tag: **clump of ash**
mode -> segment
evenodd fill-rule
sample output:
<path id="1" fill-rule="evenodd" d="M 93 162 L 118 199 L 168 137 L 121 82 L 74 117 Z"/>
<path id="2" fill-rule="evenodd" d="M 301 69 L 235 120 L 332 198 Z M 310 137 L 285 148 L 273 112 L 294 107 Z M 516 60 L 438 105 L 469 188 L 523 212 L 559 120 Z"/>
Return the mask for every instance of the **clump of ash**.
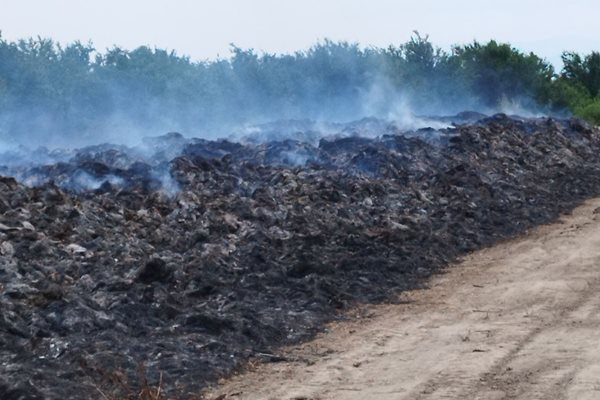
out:
<path id="1" fill-rule="evenodd" d="M 386 121 L 367 119 L 347 124 L 325 124 L 306 121 L 282 121 L 248 128 L 230 140 L 191 139 L 175 133 L 147 139 L 137 148 L 102 144 L 77 150 L 15 150 L 1 157 L 0 195 L 0 398 L 71 399 L 94 397 L 124 398 L 146 384 L 157 385 L 171 398 L 187 398 L 254 357 L 269 362 L 279 346 L 307 339 L 343 310 L 358 303 L 392 301 L 401 291 L 422 286 L 427 278 L 460 255 L 550 221 L 600 190 L 600 132 L 578 120 L 531 119 L 463 113 L 455 117 L 431 119 L 433 128 L 404 131 Z"/>

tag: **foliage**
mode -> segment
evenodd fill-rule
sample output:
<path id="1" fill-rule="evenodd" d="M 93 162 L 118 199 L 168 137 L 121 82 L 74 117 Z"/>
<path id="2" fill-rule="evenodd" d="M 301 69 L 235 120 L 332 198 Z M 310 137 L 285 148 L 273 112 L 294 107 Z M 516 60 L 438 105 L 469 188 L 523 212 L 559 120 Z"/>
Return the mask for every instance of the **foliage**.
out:
<path id="1" fill-rule="evenodd" d="M 600 99 L 596 98 L 585 106 L 582 106 L 575 109 L 575 113 L 582 118 L 596 125 L 600 125 Z"/>
<path id="2" fill-rule="evenodd" d="M 457 112 L 466 109 L 495 110 L 506 100 L 534 99 L 540 106 L 556 111 L 567 109 L 597 123 L 598 93 L 600 89 L 600 54 L 595 52 L 583 57 L 575 53 L 563 53 L 564 68 L 558 76 L 550 65 L 533 53 L 523 53 L 509 45 L 493 41 L 483 44 L 477 42 L 455 47 L 448 53 L 433 46 L 428 37 L 416 33 L 407 43 L 385 49 L 360 47 L 356 44 L 325 40 L 304 51 L 287 54 L 260 53 L 231 46 L 231 58 L 197 62 L 170 51 L 143 46 L 133 50 L 114 47 L 100 53 L 89 43 L 76 42 L 63 46 L 41 37 L 11 42 L 0 37 L 0 136 L 6 141 L 24 142 L 35 139 L 51 142 L 57 138 L 81 139 L 126 126 L 152 134 L 174 129 L 208 135 L 218 129 L 226 131 L 241 124 L 279 118 L 323 118 L 341 120 L 388 113 L 398 99 L 407 101 L 412 109 L 421 113 Z"/>
<path id="3" fill-rule="evenodd" d="M 535 97 L 551 79 L 554 73 L 552 66 L 532 53 L 528 54 L 522 53 L 508 44 L 500 44 L 493 40 L 484 45 L 477 42 L 464 46 L 458 46 L 454 48 L 454 55 L 458 60 L 461 69 L 473 91 L 485 105 L 492 107 L 498 104 L 504 99 L 516 99 L 520 97 Z"/>
<path id="4" fill-rule="evenodd" d="M 587 90 L 580 82 L 567 80 L 563 76 L 550 81 L 538 94 L 538 98 L 542 104 L 547 104 L 551 110 L 558 111 L 568 109 L 574 110 L 586 105 L 593 99 Z"/>
<path id="5" fill-rule="evenodd" d="M 600 53 L 596 52 L 593 52 L 583 58 L 578 54 L 573 52 L 565 52 L 562 56 L 564 67 L 561 76 L 567 80 L 573 82 L 577 82 L 584 86 L 593 97 L 600 95 Z"/>

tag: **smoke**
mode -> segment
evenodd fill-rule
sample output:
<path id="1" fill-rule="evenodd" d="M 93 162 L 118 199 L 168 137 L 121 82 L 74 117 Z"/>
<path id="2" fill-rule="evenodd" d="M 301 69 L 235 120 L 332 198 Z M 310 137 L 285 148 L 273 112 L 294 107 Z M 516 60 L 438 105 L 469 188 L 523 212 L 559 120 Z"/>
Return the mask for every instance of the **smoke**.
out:
<path id="1" fill-rule="evenodd" d="M 495 111 L 509 115 L 517 116 L 527 118 L 539 118 L 548 115 L 548 111 L 543 109 L 530 98 L 522 96 L 517 98 L 511 98 L 503 97 L 501 100 L 499 105 Z"/>
<path id="2" fill-rule="evenodd" d="M 295 139 L 315 141 L 318 134 L 330 135 L 339 129 L 335 124 L 373 117 L 392 122 L 400 129 L 443 128 L 439 121 L 424 116 L 452 115 L 467 109 L 490 114 L 499 111 L 529 115 L 539 115 L 531 110 L 533 103 L 511 97 L 502 100 L 496 109 L 484 106 L 475 92 L 455 75 L 435 67 L 441 58 L 426 39 L 418 36 L 410 44 L 410 58 L 406 46 L 397 48 L 400 55 L 381 49 L 362 49 L 353 44 L 324 41 L 303 52 L 284 55 L 259 54 L 233 47 L 231 59 L 199 63 L 161 50 L 142 47 L 130 52 L 115 48 L 104 54 L 98 53 L 96 61 L 90 59 L 88 48 L 73 45 L 54 49 L 55 55 L 51 59 L 35 56 L 36 51 L 24 52 L 23 57 L 28 63 L 15 59 L 13 65 L 24 68 L 25 72 L 11 71 L 8 80 L 11 87 L 22 87 L 26 81 L 31 87 L 28 91 L 16 90 L 0 93 L 0 151 L 11 151 L 18 147 L 78 148 L 101 143 L 109 143 L 138 146 L 143 138 L 172 131 L 183 132 L 188 136 L 210 139 L 233 137 L 239 139 L 247 137 L 262 141 L 292 138 L 301 131 L 304 135 Z M 298 121 L 311 121 L 313 133 L 301 126 L 293 132 L 279 123 L 280 137 L 274 128 L 267 134 L 267 124 L 284 120 L 289 125 L 299 125 Z M 74 53 L 83 55 L 76 65 L 66 56 Z M 431 60 L 421 60 L 419 51 L 424 51 Z"/>
<path id="3" fill-rule="evenodd" d="M 18 177 L 32 187 L 53 181 L 73 191 L 99 190 L 108 185 L 119 188 L 133 183 L 124 178 L 126 169 L 145 165 L 147 182 L 170 196 L 176 195 L 181 187 L 169 172 L 168 163 L 196 138 L 215 139 L 225 138 L 252 146 L 289 140 L 317 147 L 321 139 L 358 136 L 371 137 L 400 133 L 429 140 L 461 118 L 443 118 L 467 110 L 490 114 L 501 112 L 529 117 L 541 116 L 542 112 L 526 95 L 505 97 L 494 107 L 486 106 L 472 89 L 458 78 L 436 71 L 436 54 L 431 64 L 412 64 L 403 47 L 399 58 L 381 49 L 360 49 L 357 45 L 325 41 L 306 51 L 287 55 L 257 55 L 251 50 L 234 49 L 231 59 L 199 63 L 156 49 L 140 48 L 130 52 L 113 49 L 92 61 L 88 55 L 75 64 L 65 58 L 63 48 L 55 47 L 55 57 L 37 58 L 28 51 L 21 55 L 28 63 L 15 59 L 8 79 L 13 88 L 29 87 L 0 93 L 0 172 Z M 311 151 L 292 146 L 278 155 L 280 163 L 291 166 L 304 166 L 313 159 Z M 419 36 L 412 46 L 421 46 L 428 51 L 433 48 Z M 97 171 L 90 167 L 95 163 L 112 166 L 105 171 Z M 402 67 L 390 68 L 390 62 L 399 62 Z M 157 138 L 165 132 L 182 132 L 185 136 L 173 133 Z"/>
<path id="4" fill-rule="evenodd" d="M 121 186 L 124 184 L 124 180 L 121 178 L 111 174 L 106 175 L 101 178 L 96 178 L 89 174 L 83 171 L 77 171 L 73 177 L 69 186 L 68 187 L 72 190 L 79 192 L 94 190 L 99 189 L 103 184 L 108 183 L 115 186 Z"/>
<path id="5" fill-rule="evenodd" d="M 173 177 L 167 169 L 161 169 L 156 171 L 152 171 L 151 175 L 153 179 L 157 180 L 160 184 L 158 189 L 164 193 L 169 197 L 174 197 L 180 192 L 181 188 L 179 184 Z"/>

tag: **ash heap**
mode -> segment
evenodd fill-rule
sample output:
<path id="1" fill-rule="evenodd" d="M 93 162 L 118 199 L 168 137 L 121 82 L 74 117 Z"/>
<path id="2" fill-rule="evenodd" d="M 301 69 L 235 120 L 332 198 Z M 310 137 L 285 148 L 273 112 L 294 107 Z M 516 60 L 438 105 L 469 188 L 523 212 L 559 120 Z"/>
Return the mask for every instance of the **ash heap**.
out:
<path id="1" fill-rule="evenodd" d="M 2 156 L 0 187 L 0 399 L 72 399 L 95 398 L 127 398 L 146 382 L 155 386 L 160 380 L 169 398 L 189 398 L 255 356 L 268 361 L 280 345 L 306 339 L 352 304 L 388 301 L 403 290 L 420 287 L 428 277 L 461 255 L 550 221 L 600 190 L 600 131 L 578 120 L 530 119 L 464 113 L 452 118 L 433 121 L 448 127 L 404 132 L 392 124 L 372 119 L 323 127 L 302 120 L 269 124 L 247 132 L 239 141 L 188 139 L 174 133 L 146 140 L 140 149 L 106 144 L 77 150 L 16 151 Z"/>

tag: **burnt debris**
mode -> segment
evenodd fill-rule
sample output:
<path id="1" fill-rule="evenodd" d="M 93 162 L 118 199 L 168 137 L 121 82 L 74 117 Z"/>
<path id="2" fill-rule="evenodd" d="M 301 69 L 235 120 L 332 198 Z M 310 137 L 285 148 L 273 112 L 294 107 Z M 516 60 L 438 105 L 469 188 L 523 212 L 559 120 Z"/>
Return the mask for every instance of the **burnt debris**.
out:
<path id="1" fill-rule="evenodd" d="M 370 120 L 343 127 L 325 139 L 310 132 L 289 133 L 284 140 L 207 141 L 174 134 L 147 140 L 144 151 L 106 144 L 71 152 L 46 152 L 41 159 L 54 161 L 32 167 L 18 162 L 7 163 L 2 172 L 18 178 L 0 177 L 0 397 L 65 399 L 98 398 L 100 392 L 122 397 L 146 380 L 157 383 L 162 373 L 163 389 L 173 398 L 185 398 L 232 371 L 250 357 L 272 352 L 275 346 L 307 339 L 352 303 L 389 301 L 402 290 L 420 287 L 426 278 L 458 256 L 551 220 L 600 190 L 600 132 L 577 120 L 519 119 L 498 115 L 443 129 L 402 133 L 388 124 Z M 141 364 L 146 378 L 138 379 Z"/>

